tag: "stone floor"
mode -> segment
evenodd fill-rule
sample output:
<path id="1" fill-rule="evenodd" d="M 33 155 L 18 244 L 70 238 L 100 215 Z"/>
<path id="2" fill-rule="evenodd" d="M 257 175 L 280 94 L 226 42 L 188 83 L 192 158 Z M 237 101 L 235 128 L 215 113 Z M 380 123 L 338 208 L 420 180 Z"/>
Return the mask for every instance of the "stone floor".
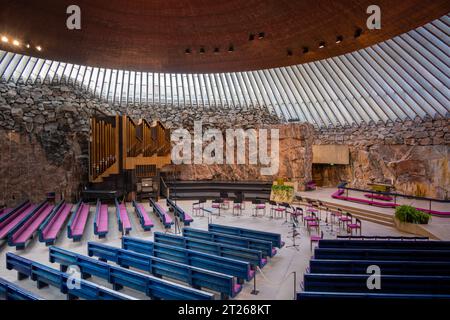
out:
<path id="1" fill-rule="evenodd" d="M 260 217 L 252 217 L 251 203 L 246 203 L 246 208 L 241 217 L 232 216 L 231 210 L 222 211 L 220 217 L 215 215 L 212 217 L 213 223 L 236 226 L 280 233 L 287 246 L 279 250 L 276 256 L 270 259 L 267 265 L 257 273 L 256 280 L 258 295 L 251 294 L 253 287 L 253 281 L 245 283 L 242 291 L 235 299 L 288 300 L 294 298 L 294 288 L 298 289 L 302 280 L 305 269 L 312 254 L 308 233 L 302 225 L 299 229 L 300 236 L 295 242 L 300 245 L 297 250 L 292 247 L 286 247 L 292 244 L 292 239 L 288 237 L 293 227 L 285 222 L 285 218 L 277 219 L 270 219 L 268 215 Z M 47 299 L 66 299 L 56 288 L 50 287 L 39 290 L 36 287 L 36 283 L 30 280 L 17 281 L 16 272 L 7 270 L 5 266 L 5 253 L 9 251 L 56 268 L 60 266 L 48 262 L 48 248 L 34 238 L 25 251 L 18 251 L 4 244 L 0 248 L 0 276 L 36 293 Z M 54 245 L 83 254 L 87 254 L 87 241 L 94 241 L 120 247 L 120 234 L 118 230 L 114 207 L 109 207 L 109 220 L 110 230 L 106 238 L 98 239 L 93 233 L 93 226 L 95 206 L 91 206 L 90 214 L 82 242 L 73 242 L 66 237 L 66 228 Z M 152 240 L 154 231 L 163 231 L 162 225 L 152 212 L 150 215 L 156 226 L 149 232 L 144 232 L 132 207 L 129 203 L 128 210 L 133 229 L 129 236 Z M 406 235 L 394 229 L 369 222 L 363 220 L 364 235 Z M 337 225 L 332 229 L 323 222 L 320 230 L 324 230 L 324 238 L 335 238 L 337 234 L 346 234 L 343 230 L 337 231 Z M 203 229 L 207 229 L 208 216 L 195 217 L 191 227 Z M 122 292 L 140 299 L 149 299 L 145 295 L 130 289 L 124 288 Z M 178 201 L 178 205 L 184 208 L 187 212 L 191 212 L 192 201 Z M 95 277 L 89 280 L 109 288 L 113 287 L 105 281 Z M 296 272 L 297 280 L 295 287 L 293 272 Z M 207 202 L 205 208 L 211 208 L 211 202 Z M 165 207 L 165 201 L 160 201 L 161 206 Z M 145 208 L 149 211 L 149 204 L 144 204 Z"/>

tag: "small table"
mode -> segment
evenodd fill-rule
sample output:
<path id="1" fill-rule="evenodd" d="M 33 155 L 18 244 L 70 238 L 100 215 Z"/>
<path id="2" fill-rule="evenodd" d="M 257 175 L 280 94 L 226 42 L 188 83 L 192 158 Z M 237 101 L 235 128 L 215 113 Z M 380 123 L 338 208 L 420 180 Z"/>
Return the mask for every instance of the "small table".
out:
<path id="1" fill-rule="evenodd" d="M 394 187 L 394 186 L 390 184 L 378 183 L 368 183 L 368 187 L 369 185 L 371 187 L 373 191 L 378 192 L 390 192 Z"/>

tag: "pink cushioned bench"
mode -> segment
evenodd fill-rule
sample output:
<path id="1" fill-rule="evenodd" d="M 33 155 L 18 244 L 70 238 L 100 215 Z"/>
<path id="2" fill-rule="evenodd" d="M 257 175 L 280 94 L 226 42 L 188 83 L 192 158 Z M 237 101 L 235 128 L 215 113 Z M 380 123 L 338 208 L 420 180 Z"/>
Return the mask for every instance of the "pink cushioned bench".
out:
<path id="1" fill-rule="evenodd" d="M 78 241 L 82 238 L 85 228 L 89 213 L 90 208 L 88 204 L 81 203 L 78 207 L 78 209 L 68 227 L 68 237 L 73 239 L 74 241 Z"/>
<path id="2" fill-rule="evenodd" d="M 159 212 L 163 214 L 163 220 L 162 222 L 167 229 L 169 227 L 174 223 L 170 215 L 167 214 L 166 210 L 165 210 L 157 203 L 155 203 L 155 206 Z"/>
<path id="3" fill-rule="evenodd" d="M 46 243 L 47 245 L 54 244 L 55 241 L 63 225 L 67 220 L 70 214 L 72 209 L 72 205 L 64 203 L 49 221 L 42 231 L 40 235 L 40 241 Z"/>
<path id="4" fill-rule="evenodd" d="M 149 231 L 154 225 L 153 221 L 152 220 L 149 216 L 144 207 L 142 204 L 137 204 L 137 209 L 139 210 L 140 214 L 141 225 L 145 231 Z"/>
<path id="5" fill-rule="evenodd" d="M 120 211 L 120 217 L 122 224 L 123 227 L 126 233 L 127 233 L 132 229 L 131 227 L 131 223 L 129 219 L 129 218 L 125 204 L 121 203 L 119 207 Z"/>
<path id="6" fill-rule="evenodd" d="M 7 215 L 12 209 L 13 208 L 5 208 L 1 210 L 0 214 L 0 218 Z"/>
<path id="7" fill-rule="evenodd" d="M 371 199 L 375 199 L 385 201 L 392 201 L 393 199 L 392 197 L 384 195 L 374 194 L 364 194 L 364 196 Z"/>
<path id="8" fill-rule="evenodd" d="M 98 203 L 98 211 L 95 219 L 94 226 L 94 233 L 100 237 L 104 237 L 108 233 L 109 227 L 109 226 L 108 205 Z"/>
<path id="9" fill-rule="evenodd" d="M 16 249 L 24 249 L 27 243 L 32 237 L 39 227 L 44 221 L 52 212 L 55 206 L 46 203 L 38 210 L 20 227 L 11 235 L 9 236 L 8 243 L 11 246 L 16 246 Z"/>
<path id="10" fill-rule="evenodd" d="M 32 212 L 36 207 L 36 205 L 31 204 L 27 204 L 27 205 L 0 223 L 0 239 L 4 239 L 7 235 L 15 226 Z"/>

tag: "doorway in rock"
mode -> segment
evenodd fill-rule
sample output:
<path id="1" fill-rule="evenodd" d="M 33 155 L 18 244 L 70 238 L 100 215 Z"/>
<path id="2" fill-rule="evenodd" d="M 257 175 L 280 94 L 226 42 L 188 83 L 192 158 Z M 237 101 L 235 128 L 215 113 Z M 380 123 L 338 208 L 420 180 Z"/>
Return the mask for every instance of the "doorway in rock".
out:
<path id="1" fill-rule="evenodd" d="M 337 185 L 342 181 L 347 181 L 349 178 L 348 165 L 323 164 L 312 164 L 312 178 L 316 185 L 320 187 L 333 187 Z"/>

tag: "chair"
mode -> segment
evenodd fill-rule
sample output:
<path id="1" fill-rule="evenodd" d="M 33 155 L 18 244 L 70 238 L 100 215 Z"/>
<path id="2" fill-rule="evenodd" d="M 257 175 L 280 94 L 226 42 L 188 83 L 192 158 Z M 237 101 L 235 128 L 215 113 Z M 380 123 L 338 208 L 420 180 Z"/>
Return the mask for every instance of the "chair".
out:
<path id="1" fill-rule="evenodd" d="M 265 201 L 261 199 L 256 199 L 252 201 L 253 207 L 253 209 L 252 209 L 254 213 L 252 216 L 258 216 L 258 212 L 259 210 L 263 210 L 263 212 L 264 212 L 262 216 L 265 216 L 266 212 L 266 208 Z"/>
<path id="2" fill-rule="evenodd" d="M 284 207 L 284 212 L 283 212 L 285 216 L 285 219 L 284 223 L 288 223 L 288 216 L 289 214 L 291 218 L 292 213 L 296 210 L 288 203 L 282 202 L 284 203 L 280 203 L 280 208 L 283 209 Z"/>
<path id="3" fill-rule="evenodd" d="M 242 204 L 242 200 L 238 199 L 234 201 L 232 208 L 232 215 L 234 216 L 238 216 L 242 215 L 243 206 Z"/>
<path id="4" fill-rule="evenodd" d="M 220 213 L 222 206 L 224 200 L 221 198 L 217 199 L 212 200 L 212 206 L 210 206 L 214 209 L 217 209 L 218 210 L 218 214 L 220 217 Z"/>
<path id="5" fill-rule="evenodd" d="M 304 213 L 302 208 L 300 207 L 295 207 L 293 211 L 292 213 L 291 211 L 291 220 L 297 223 L 298 223 L 298 217 L 301 216 L 303 221 L 303 219 Z"/>
<path id="6" fill-rule="evenodd" d="M 350 223 L 347 223 L 347 233 L 351 233 L 352 236 L 353 234 L 353 230 L 358 230 L 359 228 L 359 235 L 361 235 L 361 231 L 362 227 L 361 221 L 357 218 L 355 218 L 355 222 L 353 224 L 352 220 Z"/>
<path id="7" fill-rule="evenodd" d="M 346 212 L 345 214 L 341 215 L 341 217 L 339 219 L 339 226 L 340 226 L 342 222 L 342 227 L 345 228 L 348 224 L 348 223 L 352 221 L 352 215 L 350 213 Z"/>
<path id="8" fill-rule="evenodd" d="M 306 212 L 315 213 L 319 213 L 319 209 L 317 205 L 317 204 L 310 200 L 309 199 L 308 204 L 306 207 Z"/>
<path id="9" fill-rule="evenodd" d="M 277 204 L 277 207 L 273 208 L 273 211 L 275 215 L 274 217 L 275 219 L 279 219 L 283 217 L 283 215 L 287 214 L 287 209 L 289 205 L 289 204 L 284 203 L 282 204 Z"/>
<path id="10" fill-rule="evenodd" d="M 199 216 L 203 217 L 204 215 L 204 210 L 203 212 L 204 206 L 204 205 L 206 202 L 206 200 L 204 199 L 199 200 L 199 201 L 192 204 L 192 211 L 194 215 L 195 216 Z"/>
<path id="11" fill-rule="evenodd" d="M 311 234 L 311 229 L 316 229 L 318 233 L 319 232 L 320 226 L 320 224 L 316 214 L 313 211 L 309 216 L 305 217 L 304 218 L 304 222 L 306 222 L 306 226 L 309 234 L 310 232 Z"/>
<path id="12" fill-rule="evenodd" d="M 220 192 L 220 198 L 224 201 L 221 204 L 222 209 L 227 210 L 229 209 L 230 205 L 230 201 L 228 197 L 228 193 L 226 192 Z"/>
<path id="13" fill-rule="evenodd" d="M 312 249 L 313 243 L 317 243 L 320 242 L 318 241 L 323 239 L 323 231 L 320 232 L 320 236 L 318 235 L 311 235 L 310 238 L 310 249 L 312 252 Z"/>
<path id="14" fill-rule="evenodd" d="M 335 223 L 337 219 L 339 222 L 339 219 L 342 215 L 342 211 L 339 207 L 337 210 L 331 210 L 330 213 L 330 221 L 331 223 Z"/>

